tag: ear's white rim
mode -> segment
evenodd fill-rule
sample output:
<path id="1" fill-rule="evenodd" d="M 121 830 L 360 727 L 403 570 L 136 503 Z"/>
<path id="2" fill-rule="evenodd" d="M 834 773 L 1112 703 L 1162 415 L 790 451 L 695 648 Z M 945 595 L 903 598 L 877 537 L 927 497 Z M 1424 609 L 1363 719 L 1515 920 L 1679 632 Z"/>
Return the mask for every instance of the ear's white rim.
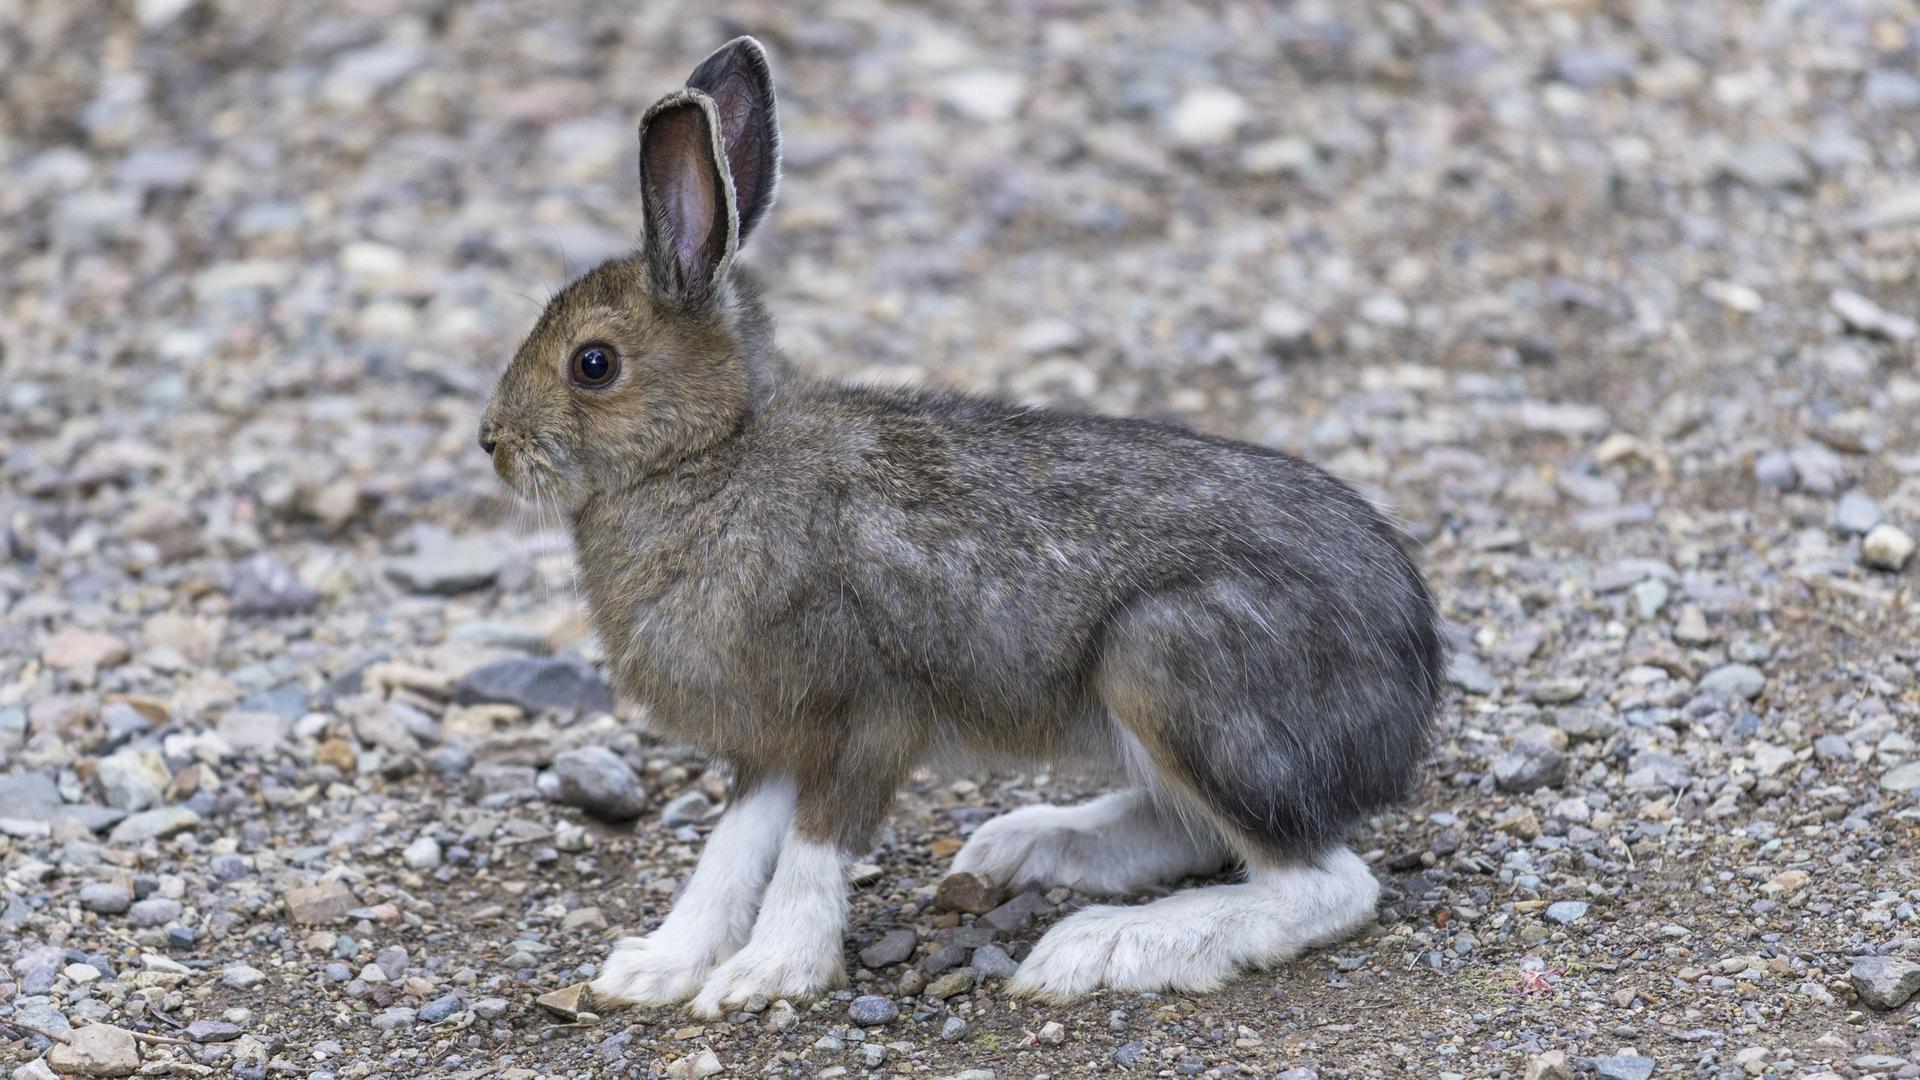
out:
<path id="1" fill-rule="evenodd" d="M 736 233 L 750 231 L 770 216 L 779 197 L 783 174 L 783 139 L 779 116 L 779 104 L 769 52 L 753 35 L 739 35 L 713 50 L 695 66 L 695 71 L 718 55 L 737 47 L 746 49 L 752 58 L 752 64 L 764 78 L 768 101 L 770 138 L 769 145 L 772 161 L 772 176 L 757 218 L 751 223 L 737 222 Z M 728 181 L 733 182 L 728 164 Z M 716 130 L 716 139 L 724 139 Z"/>

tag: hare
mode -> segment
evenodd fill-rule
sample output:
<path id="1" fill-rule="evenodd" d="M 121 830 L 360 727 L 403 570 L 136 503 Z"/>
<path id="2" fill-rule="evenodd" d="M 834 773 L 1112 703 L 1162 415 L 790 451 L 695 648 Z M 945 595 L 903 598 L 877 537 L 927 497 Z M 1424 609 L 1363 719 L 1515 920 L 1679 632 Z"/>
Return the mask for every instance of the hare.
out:
<path id="1" fill-rule="evenodd" d="M 652 934 L 618 940 L 591 990 L 607 1002 L 687 1003 L 696 1016 L 721 1016 L 753 997 L 810 997 L 842 983 L 849 857 L 867 849 L 901 785 L 918 766 L 1056 763 L 1097 771 L 1123 789 L 1079 806 L 1021 808 L 982 825 L 953 865 L 1008 886 L 1058 886 L 1115 895 L 1242 866 L 1239 882 L 1200 886 L 1137 906 L 1088 906 L 1046 932 L 1010 981 L 1014 992 L 1067 1001 L 1101 988 L 1202 991 L 1345 934 L 1371 918 L 1379 886 L 1342 831 L 1409 794 L 1425 752 L 1442 685 L 1443 642 L 1424 580 L 1381 514 L 1340 480 L 1285 454 L 1160 423 L 1024 408 L 958 394 L 834 385 L 790 370 L 753 284 L 733 266 L 736 251 L 766 217 L 779 185 L 780 136 L 770 70 L 761 46 L 744 37 L 723 46 L 645 114 L 638 133 L 643 242 L 637 254 L 596 267 L 556 295 L 512 359 L 483 415 L 478 438 L 507 487 L 561 509 L 576 547 L 578 585 L 619 693 L 648 707 L 656 730 L 729 764 L 735 789 L 676 905 Z"/>

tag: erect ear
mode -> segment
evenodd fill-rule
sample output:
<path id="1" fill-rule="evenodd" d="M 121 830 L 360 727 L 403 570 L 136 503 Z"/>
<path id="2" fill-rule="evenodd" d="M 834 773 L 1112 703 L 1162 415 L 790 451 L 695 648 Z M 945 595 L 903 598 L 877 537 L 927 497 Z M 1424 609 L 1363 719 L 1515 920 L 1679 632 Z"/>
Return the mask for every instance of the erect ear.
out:
<path id="1" fill-rule="evenodd" d="M 763 47 L 753 37 L 741 36 L 723 46 L 706 58 L 689 77 L 687 85 L 708 95 L 715 102 L 726 160 L 733 183 L 738 227 L 737 243 L 742 243 L 765 216 L 775 200 L 779 180 L 780 140 L 776 103 L 769 63 Z"/>
<path id="2" fill-rule="evenodd" d="M 644 251 L 655 288 L 663 294 L 690 300 L 703 299 L 716 291 L 737 245 L 737 222 L 731 184 L 722 150 L 715 104 L 704 92 L 688 89 L 670 94 L 654 105 L 643 118 L 640 130 L 640 174 L 646 229 Z"/>

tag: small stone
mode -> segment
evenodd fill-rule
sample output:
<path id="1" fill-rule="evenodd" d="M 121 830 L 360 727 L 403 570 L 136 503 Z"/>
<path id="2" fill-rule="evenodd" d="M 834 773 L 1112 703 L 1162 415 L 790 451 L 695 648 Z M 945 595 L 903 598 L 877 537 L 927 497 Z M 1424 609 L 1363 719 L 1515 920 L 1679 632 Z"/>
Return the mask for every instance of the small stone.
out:
<path id="1" fill-rule="evenodd" d="M 558 780 L 560 800 L 578 807 L 597 817 L 611 821 L 627 821 L 638 817 L 646 808 L 646 793 L 633 769 L 618 755 L 603 747 L 584 747 L 555 755 L 553 771 Z"/>
<path id="2" fill-rule="evenodd" d="M 410 843 L 402 852 L 402 861 L 408 868 L 418 871 L 433 870 L 442 864 L 443 854 L 440 843 L 431 835 L 422 835 Z"/>
<path id="3" fill-rule="evenodd" d="M 587 983 L 577 983 L 569 986 L 542 994 L 535 999 L 537 1005 L 567 1021 L 576 1020 L 584 1010 L 583 1005 L 584 996 L 587 991 Z"/>
<path id="4" fill-rule="evenodd" d="M 1573 1080 L 1574 1075 L 1564 1051 L 1554 1050 L 1535 1056 L 1527 1062 L 1523 1080 Z"/>
<path id="5" fill-rule="evenodd" d="M 118 915 L 126 913 L 132 904 L 132 893 L 124 885 L 108 882 L 93 882 L 82 886 L 79 892 L 79 901 L 83 909 L 97 914 Z"/>
<path id="6" fill-rule="evenodd" d="M 417 1017 L 416 1009 L 403 1006 L 392 1006 L 373 1017 L 371 1024 L 376 1030 L 384 1032 L 404 1031 L 412 1029 Z"/>
<path id="7" fill-rule="evenodd" d="M 1529 700 L 1537 704 L 1566 704 L 1577 700 L 1584 695 L 1587 680 L 1577 677 L 1545 679 L 1528 685 L 1525 692 Z"/>
<path id="8" fill-rule="evenodd" d="M 889 998 L 877 995 L 863 995 L 854 999 L 849 1008 L 848 1016 L 851 1022 L 862 1027 L 877 1027 L 890 1023 L 898 1017 L 899 1009 L 895 1002 Z"/>
<path id="9" fill-rule="evenodd" d="M 940 78 L 934 86 L 942 102 L 969 118 L 983 122 L 1000 122 L 1013 119 L 1018 113 L 1026 95 L 1026 78 L 1017 72 L 986 68 L 974 68 L 957 71 Z"/>
<path id="10" fill-rule="evenodd" d="M 47 666 L 61 670 L 96 671 L 117 666 L 125 662 L 131 656 L 128 646 L 117 637 L 103 632 L 76 627 L 65 627 L 51 636 L 42 648 L 41 659 Z"/>
<path id="11" fill-rule="evenodd" d="M 214 730 L 240 754 L 247 757 L 268 758 L 275 756 L 285 745 L 292 726 L 293 717 L 263 710 L 243 709 L 230 711 L 221 716 Z M 304 694 L 298 694 L 298 708 L 304 712 Z"/>
<path id="12" fill-rule="evenodd" d="M 200 815 L 187 807 L 173 806 L 154 809 L 130 815 L 112 829 L 109 838 L 114 844 L 136 844 L 168 837 L 191 828 L 202 822 Z"/>
<path id="13" fill-rule="evenodd" d="M 1726 701 L 1750 701 L 1759 696 L 1765 686 L 1766 679 L 1763 673 L 1751 665 L 1740 663 L 1732 663 L 1718 667 L 1704 675 L 1697 684 L 1697 689 L 1703 694 Z"/>
<path id="14" fill-rule="evenodd" d="M 1006 951 L 997 945 L 990 944 L 980 946 L 972 952 L 971 966 L 977 974 L 986 977 L 1004 979 L 1011 978 L 1019 966 Z"/>
<path id="15" fill-rule="evenodd" d="M 99 759 L 96 765 L 96 777 L 101 787 L 106 805 L 129 811 L 140 811 L 148 809 L 162 802 L 164 793 L 172 781 L 172 773 L 159 753 L 151 749 L 127 749 Z"/>
<path id="16" fill-rule="evenodd" d="M 11 1080 L 60 1080 L 47 1064 L 44 1058 L 37 1058 L 12 1070 L 10 1074 Z"/>
<path id="17" fill-rule="evenodd" d="M 1745 145 L 1730 152 L 1722 162 L 1722 171 L 1750 187 L 1798 189 L 1810 186 L 1815 173 L 1805 155 L 1792 144 L 1776 140 L 1767 140 Z"/>
<path id="18" fill-rule="evenodd" d="M 56 1043 L 47 1056 L 47 1062 L 57 1074 L 92 1077 L 119 1077 L 131 1075 L 140 1066 L 141 1060 L 138 1045 L 132 1033 L 111 1025 L 96 1023 L 74 1029 L 68 1036 L 69 1042 L 64 1044 Z"/>
<path id="19" fill-rule="evenodd" d="M 244 1032 L 244 1028 L 237 1024 L 211 1019 L 198 1019 L 189 1024 L 186 1030 L 187 1037 L 197 1043 L 217 1043 L 231 1041 L 240 1037 Z"/>
<path id="20" fill-rule="evenodd" d="M 1263 307 L 1259 320 L 1262 343 L 1269 352 L 1286 353 L 1298 349 L 1310 339 L 1314 323 L 1310 316 L 1287 304 L 1274 302 Z"/>
<path id="21" fill-rule="evenodd" d="M 701 1080 L 721 1072 L 724 1067 L 715 1052 L 709 1049 L 704 1049 L 680 1058 L 667 1066 L 666 1072 L 670 1080 Z"/>
<path id="22" fill-rule="evenodd" d="M 1856 487 L 1842 495 L 1832 514 L 1832 523 L 1835 529 L 1852 535 L 1864 535 L 1881 522 L 1881 513 L 1874 499 Z"/>
<path id="23" fill-rule="evenodd" d="M 568 658 L 510 658 L 481 666 L 463 676 L 454 687 L 455 704 L 505 703 L 515 705 L 533 714 L 549 710 L 564 713 L 611 713 L 613 696 L 606 680 L 594 667 Z"/>
<path id="24" fill-rule="evenodd" d="M 943 1023 L 939 1035 L 940 1040 L 947 1042 L 956 1042 L 964 1038 L 969 1026 L 966 1020 L 958 1016 L 949 1015 Z"/>
<path id="25" fill-rule="evenodd" d="M 424 1023 L 438 1023 L 464 1010 L 466 1006 L 462 997 L 457 994 L 449 994 L 438 998 L 420 1007 L 417 1018 Z"/>
<path id="26" fill-rule="evenodd" d="M 1146 1045 L 1140 1041 L 1130 1041 L 1117 1046 L 1110 1056 L 1114 1062 L 1124 1067 L 1132 1067 L 1138 1064 L 1146 1052 Z M 1287 1078 L 1287 1080 L 1296 1080 L 1296 1078 Z"/>
<path id="27" fill-rule="evenodd" d="M 1870 568 L 1892 572 L 1898 572 L 1903 569 L 1915 551 L 1916 541 L 1896 525 L 1882 522 L 1866 533 L 1861 545 L 1861 561 Z"/>
<path id="28" fill-rule="evenodd" d="M 663 806 L 660 812 L 660 819 L 663 824 L 671 828 L 699 823 L 711 816 L 713 805 L 711 799 L 701 790 L 691 789 L 675 797 Z"/>
<path id="29" fill-rule="evenodd" d="M 1079 326 L 1067 320 L 1058 318 L 1043 318 L 1028 323 L 1020 329 L 1013 339 L 1013 347 L 1023 354 L 1035 357 L 1079 351 L 1085 344 L 1086 336 Z"/>
<path id="30" fill-rule="evenodd" d="M 975 976 L 973 970 L 966 968 L 960 968 L 949 972 L 932 981 L 923 992 L 924 997 L 942 1000 L 970 991 L 975 985 Z"/>
<path id="31" fill-rule="evenodd" d="M 242 990 L 252 989 L 266 980 L 267 976 L 258 969 L 246 964 L 235 964 L 227 967 L 222 973 L 220 980 L 222 985 Z"/>
<path id="32" fill-rule="evenodd" d="M 949 875 L 940 882 L 934 898 L 934 907 L 939 910 L 986 915 L 1000 903 L 1000 888 L 985 879 L 967 872 L 960 872 Z"/>
<path id="33" fill-rule="evenodd" d="M 343 917 L 358 904 L 358 900 L 346 885 L 336 880 L 328 880 L 315 885 L 297 887 L 286 891 L 282 897 L 290 922 L 306 925 L 317 925 L 333 922 Z"/>
<path id="34" fill-rule="evenodd" d="M 1040 910 L 1047 907 L 1045 896 L 1037 889 L 1030 889 L 1002 903 L 982 917 L 982 921 L 995 929 L 1009 933 L 1024 928 Z"/>
<path id="35" fill-rule="evenodd" d="M 1830 296 L 1830 305 L 1847 329 L 1857 333 L 1880 338 L 1897 344 L 1909 341 L 1920 335 L 1920 323 L 1913 318 L 1888 311 L 1863 295 L 1844 289 L 1835 289 Z"/>
<path id="36" fill-rule="evenodd" d="M 309 613 L 318 607 L 321 599 L 319 594 L 301 582 L 293 570 L 269 555 L 261 554 L 248 561 L 236 573 L 228 589 L 233 614 L 244 617 L 283 617 Z"/>
<path id="37" fill-rule="evenodd" d="M 1900 958 L 1887 956 L 1873 956 L 1857 959 L 1849 970 L 1849 979 L 1863 1003 L 1875 1009 L 1890 1010 L 1899 1008 L 1920 991 L 1920 963 Z"/>
<path id="38" fill-rule="evenodd" d="M 1544 916 L 1548 921 L 1558 925 L 1568 925 L 1582 918 L 1589 909 L 1589 903 L 1585 901 L 1559 901 L 1551 904 L 1544 910 Z"/>
<path id="39" fill-rule="evenodd" d="M 605 929 L 610 925 L 599 906 L 585 906 L 569 912 L 562 918 L 562 929 L 571 931 L 578 930 L 592 931 Z"/>
<path id="40" fill-rule="evenodd" d="M 1042 1044 L 1057 1045 L 1064 1043 L 1066 1039 L 1066 1027 L 1057 1021 L 1047 1021 L 1037 1032 L 1038 1039 Z"/>
<path id="41" fill-rule="evenodd" d="M 1755 459 L 1753 470 L 1756 483 L 1763 488 L 1779 491 L 1790 491 L 1797 485 L 1798 477 L 1791 457 L 1786 451 L 1776 450 L 1761 454 Z"/>
<path id="42" fill-rule="evenodd" d="M 135 928 L 147 928 L 164 926 L 179 919 L 184 911 L 181 901 L 165 897 L 153 896 L 133 903 L 128 911 L 128 925 Z"/>
<path id="43" fill-rule="evenodd" d="M 912 929 L 898 928 L 888 932 L 878 940 L 860 951 L 860 962 L 868 968 L 877 970 L 903 962 L 912 955 L 917 945 L 917 935 Z"/>
<path id="44" fill-rule="evenodd" d="M 1882 789 L 1897 794 L 1906 794 L 1920 789 L 1920 761 L 1912 761 L 1891 769 L 1880 777 L 1879 785 Z"/>
<path id="45" fill-rule="evenodd" d="M 1540 739 L 1521 739 L 1495 762 L 1492 770 L 1496 785 L 1500 790 L 1512 792 L 1527 792 L 1542 787 L 1558 786 L 1564 781 L 1567 757 L 1564 750 Z"/>
<path id="46" fill-rule="evenodd" d="M 1172 136 L 1180 144 L 1193 147 L 1222 144 L 1231 141 L 1249 118 L 1252 109 L 1241 95 L 1225 87 L 1203 86 L 1188 91 L 1177 102 L 1168 120 Z"/>
<path id="47" fill-rule="evenodd" d="M 1592 1058 L 1596 1076 L 1603 1080 L 1650 1080 L 1656 1063 L 1648 1058 L 1636 1055 L 1611 1055 Z"/>

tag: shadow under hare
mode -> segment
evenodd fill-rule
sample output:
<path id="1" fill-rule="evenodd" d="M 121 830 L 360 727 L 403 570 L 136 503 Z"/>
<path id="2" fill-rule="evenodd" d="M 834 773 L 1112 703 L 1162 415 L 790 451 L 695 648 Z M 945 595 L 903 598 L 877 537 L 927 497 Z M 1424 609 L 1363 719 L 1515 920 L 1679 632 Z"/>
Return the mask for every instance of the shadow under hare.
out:
<path id="1" fill-rule="evenodd" d="M 1109 775 L 1120 790 L 1079 806 L 1021 808 L 979 827 L 953 865 L 997 882 L 1119 894 L 1241 865 L 1242 881 L 1192 888 L 1143 905 L 1086 907 L 1052 927 L 1020 965 L 1011 990 L 1061 1001 L 1102 988 L 1197 991 L 1343 935 L 1370 919 L 1379 887 L 1342 832 L 1410 791 L 1441 694 L 1442 644 L 1430 595 L 1387 521 L 1347 485 L 1286 454 L 1157 423 L 1023 408 L 954 394 L 841 386 L 793 372 L 775 349 L 768 315 L 732 260 L 775 201 L 780 139 L 771 76 L 762 47 L 743 37 L 718 50 L 645 115 L 640 128 L 641 250 L 590 271 L 555 297 L 504 373 L 479 432 L 507 486 L 563 508 L 576 548 L 579 585 L 618 692 L 648 707 L 657 730 L 730 764 L 736 788 L 676 906 L 652 934 L 619 940 L 591 989 L 601 1000 L 690 1005 L 699 1016 L 721 1015 L 753 997 L 806 997 L 843 983 L 847 861 L 866 847 L 915 767 L 1061 763 Z"/>

